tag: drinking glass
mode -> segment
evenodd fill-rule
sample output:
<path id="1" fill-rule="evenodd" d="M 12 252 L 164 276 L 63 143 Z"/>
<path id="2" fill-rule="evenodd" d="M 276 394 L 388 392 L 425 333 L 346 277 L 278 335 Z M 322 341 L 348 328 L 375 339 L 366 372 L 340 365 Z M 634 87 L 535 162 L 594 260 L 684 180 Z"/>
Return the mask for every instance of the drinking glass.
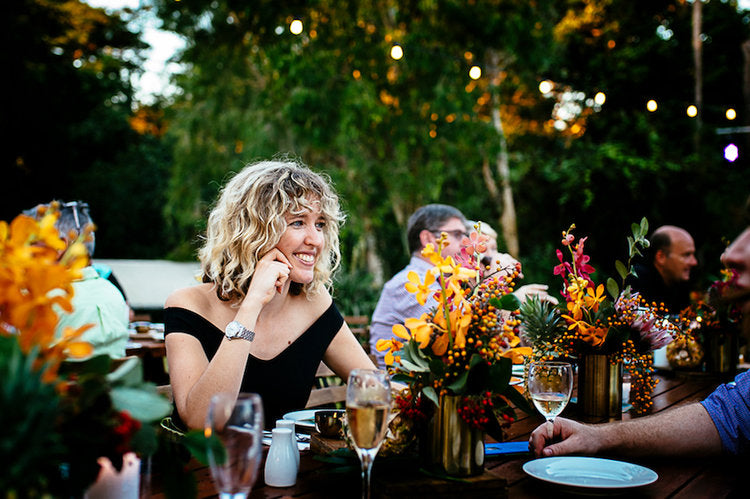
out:
<path id="1" fill-rule="evenodd" d="M 382 370 L 353 369 L 350 373 L 347 384 L 346 409 L 349 434 L 356 450 L 362 466 L 362 499 L 370 499 L 370 477 L 373 461 L 385 437 L 391 405 L 391 390 L 388 374 Z"/>
<path id="2" fill-rule="evenodd" d="M 215 446 L 210 441 L 207 450 L 208 459 L 215 485 L 221 499 L 243 499 L 247 497 L 256 479 L 259 465 L 262 455 L 263 409 L 261 398 L 257 393 L 241 393 L 236 397 L 227 393 L 219 393 L 212 397 L 206 419 L 204 431 L 207 438 L 214 437 L 218 439 Z"/>
<path id="3" fill-rule="evenodd" d="M 532 362 L 530 366 L 528 376 L 528 387 L 529 393 L 535 406 L 548 422 L 553 423 L 555 417 L 561 413 L 570 399 L 573 385 L 573 371 L 571 363 L 559 362 Z"/>

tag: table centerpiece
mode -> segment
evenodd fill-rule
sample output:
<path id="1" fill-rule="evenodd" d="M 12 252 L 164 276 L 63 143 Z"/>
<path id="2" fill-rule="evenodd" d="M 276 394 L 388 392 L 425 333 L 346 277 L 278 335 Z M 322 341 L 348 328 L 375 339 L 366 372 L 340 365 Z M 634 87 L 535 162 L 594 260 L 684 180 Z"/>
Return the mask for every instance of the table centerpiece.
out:
<path id="1" fill-rule="evenodd" d="M 578 362 L 578 405 L 584 417 L 622 417 L 622 369 L 627 369 L 631 377 L 630 402 L 638 415 L 648 412 L 652 404 L 651 395 L 655 383 L 652 351 L 668 344 L 678 332 L 678 328 L 666 318 L 665 310 L 654 304 L 648 304 L 636 290 L 625 284 L 628 277 L 636 274 L 630 262 L 650 244 L 645 236 L 648 230 L 648 222 L 644 217 L 640 223 L 631 224 L 632 235 L 627 237 L 629 250 L 627 263 L 618 260 L 614 263 L 623 287 L 613 278 L 607 279 L 606 291 L 603 283 L 597 284 L 591 276 L 597 271 L 590 263 L 590 257 L 584 253 L 586 236 L 575 242 L 574 225 L 562 233 L 562 246 L 568 249 L 569 259 L 565 258 L 563 251 L 555 250 L 560 263 L 552 271 L 564 281 L 561 293 L 564 300 L 559 307 L 537 299 L 527 300 L 521 307 L 522 328 L 525 339 L 534 346 L 532 357 L 536 360 L 549 360 L 557 358 L 567 358 Z"/>
<path id="2" fill-rule="evenodd" d="M 435 265 L 421 281 L 416 272 L 409 272 L 406 288 L 422 306 L 430 302 L 431 309 L 418 318 L 408 318 L 403 325 L 393 325 L 394 338 L 378 341 L 377 349 L 386 352 L 385 360 L 394 381 L 406 384 L 408 388 L 396 395 L 400 423 L 419 427 L 420 447 L 431 468 L 450 475 L 472 476 L 483 471 L 484 455 L 483 439 L 485 432 L 497 440 L 502 440 L 503 426 L 514 420 L 515 413 L 511 403 L 527 412 L 533 413 L 519 386 L 511 385 L 512 364 L 523 363 L 525 356 L 531 353 L 531 348 L 520 346 L 518 310 L 519 300 L 513 295 L 514 283 L 520 272 L 520 264 L 511 268 L 492 270 L 490 266 L 482 267 L 479 256 L 486 251 L 487 236 L 483 235 L 479 223 L 471 236 L 463 239 L 461 252 L 455 257 L 441 257 L 441 251 L 448 243 L 445 232 L 437 241 L 438 249 L 429 243 L 421 253 Z"/>
<path id="3" fill-rule="evenodd" d="M 55 222 L 60 212 L 55 204 L 38 220 L 20 214 L 10 224 L 0 220 L 0 379 L 4 380 L 0 398 L 0 489 L 11 497 L 81 497 L 88 487 L 96 481 L 102 467 L 99 460 L 106 457 L 118 471 L 123 467 L 123 457 L 133 451 L 144 457 L 156 450 L 156 434 L 153 424 L 171 410 L 171 404 L 156 393 L 155 386 L 143 383 L 139 362 L 132 358 L 111 373 L 109 356 L 90 357 L 92 346 L 77 339 L 89 326 L 65 330 L 62 337 L 56 338 L 57 310 L 72 311 L 73 281 L 80 277 L 80 270 L 87 265 L 88 257 L 82 241 L 91 232 L 90 228 L 68 245 L 58 235 Z"/>

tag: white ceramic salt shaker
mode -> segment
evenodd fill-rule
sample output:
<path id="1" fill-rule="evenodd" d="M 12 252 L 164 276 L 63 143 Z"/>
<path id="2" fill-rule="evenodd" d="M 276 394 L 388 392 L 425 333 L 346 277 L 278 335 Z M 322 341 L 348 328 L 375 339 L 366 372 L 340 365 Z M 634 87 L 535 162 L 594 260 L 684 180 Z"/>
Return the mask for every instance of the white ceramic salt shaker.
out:
<path id="1" fill-rule="evenodd" d="M 297 468 L 297 464 L 291 448 L 292 438 L 292 431 L 286 428 L 276 428 L 272 430 L 272 442 L 267 457 L 264 470 L 265 483 L 270 486 L 275 487 L 288 487 L 296 484 Z"/>
<path id="2" fill-rule="evenodd" d="M 295 456 L 297 467 L 299 470 L 300 458 L 300 453 L 299 448 L 297 444 L 295 422 L 292 420 L 288 420 L 280 419 L 276 421 L 276 428 L 286 428 L 291 430 L 292 432 L 291 446 L 293 455 Z"/>

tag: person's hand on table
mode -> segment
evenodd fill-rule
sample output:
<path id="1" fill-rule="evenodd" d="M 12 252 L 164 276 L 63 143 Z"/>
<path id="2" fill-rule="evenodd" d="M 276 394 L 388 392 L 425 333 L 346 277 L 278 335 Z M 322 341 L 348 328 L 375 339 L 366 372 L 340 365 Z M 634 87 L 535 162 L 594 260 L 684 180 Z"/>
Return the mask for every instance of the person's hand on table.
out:
<path id="1" fill-rule="evenodd" d="M 537 457 L 550 457 L 571 454 L 595 454 L 599 447 L 599 431 L 595 426 L 582 424 L 562 417 L 555 417 L 553 425 L 548 422 L 543 423 L 533 431 L 529 439 L 529 449 Z"/>
<path id="2" fill-rule="evenodd" d="M 536 296 L 543 300 L 548 301 L 555 305 L 558 305 L 558 300 L 547 292 L 549 286 L 541 284 L 528 284 L 520 287 L 513 293 L 520 301 L 524 301 L 531 296 Z"/>

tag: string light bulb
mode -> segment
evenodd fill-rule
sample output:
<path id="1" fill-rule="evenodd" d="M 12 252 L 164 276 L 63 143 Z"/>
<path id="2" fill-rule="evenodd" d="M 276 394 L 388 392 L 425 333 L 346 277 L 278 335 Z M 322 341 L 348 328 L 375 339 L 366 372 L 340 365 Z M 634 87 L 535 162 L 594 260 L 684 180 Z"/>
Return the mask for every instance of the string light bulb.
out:
<path id="1" fill-rule="evenodd" d="M 691 105 L 687 107 L 686 112 L 687 116 L 692 118 L 696 116 L 697 116 L 697 108 L 695 105 Z"/>
<path id="2" fill-rule="evenodd" d="M 403 57 L 404 53 L 402 48 L 399 44 L 394 44 L 390 50 L 390 54 L 391 58 L 395 60 L 399 60 Z"/>
<path id="3" fill-rule="evenodd" d="M 540 82 L 539 86 L 539 90 L 542 94 L 546 94 L 550 92 L 551 92 L 554 87 L 554 83 L 549 80 L 544 80 Z"/>
<path id="4" fill-rule="evenodd" d="M 646 103 L 646 107 L 649 112 L 654 112 L 656 111 L 658 107 L 656 101 L 652 99 Z"/>
<path id="5" fill-rule="evenodd" d="M 725 115 L 727 119 L 731 121 L 732 120 L 736 119 L 737 115 L 736 111 L 732 108 L 728 108 L 726 111 Z"/>
<path id="6" fill-rule="evenodd" d="M 598 105 L 600 105 L 600 106 L 604 104 L 606 100 L 606 95 L 602 92 L 600 91 L 595 94 L 594 98 L 594 102 Z"/>
<path id="7" fill-rule="evenodd" d="M 478 80 L 481 76 L 482 75 L 482 71 L 480 67 L 475 65 L 470 68 L 469 73 L 469 77 L 474 80 Z"/>
<path id="8" fill-rule="evenodd" d="M 298 19 L 294 19 L 290 24 L 289 28 L 291 33 L 295 35 L 298 35 L 302 33 L 303 29 L 303 25 L 302 21 Z"/>

